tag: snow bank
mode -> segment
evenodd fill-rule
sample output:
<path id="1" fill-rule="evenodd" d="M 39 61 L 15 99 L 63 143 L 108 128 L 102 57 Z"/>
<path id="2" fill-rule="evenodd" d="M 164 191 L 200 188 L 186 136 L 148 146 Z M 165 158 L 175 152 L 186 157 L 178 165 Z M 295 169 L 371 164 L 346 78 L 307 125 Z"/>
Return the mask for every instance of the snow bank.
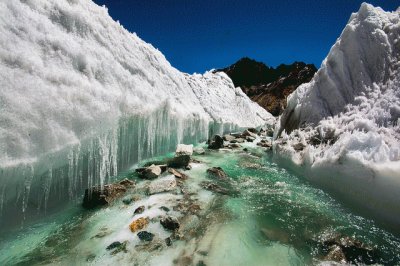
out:
<path id="1" fill-rule="evenodd" d="M 71 196 L 82 187 L 103 182 L 123 168 L 142 158 L 173 150 L 179 142 L 194 142 L 207 139 L 210 127 L 228 128 L 258 126 L 274 120 L 272 116 L 236 89 L 226 75 L 207 73 L 203 75 L 187 75 L 173 68 L 159 51 L 122 27 L 118 22 L 113 21 L 105 7 L 100 7 L 88 0 L 59 1 L 55 0 L 29 0 L 25 1 L 0 1 L 0 155 L 0 208 L 16 196 L 19 204 L 27 205 L 32 183 L 44 189 L 39 189 L 35 195 L 47 195 L 56 181 L 61 179 L 60 190 L 68 190 Z"/>
<path id="2" fill-rule="evenodd" d="M 351 15 L 349 22 L 311 82 L 300 86 L 288 99 L 288 107 L 281 117 L 276 129 L 276 137 L 281 137 L 276 141 L 275 150 L 279 156 L 290 159 L 296 166 L 302 166 L 307 176 L 345 198 L 358 203 L 386 221 L 400 226 L 400 206 L 396 203 L 400 195 L 400 65 L 400 9 L 394 12 L 387 12 L 364 3 L 358 12 Z M 294 149 L 303 145 L 304 149 Z"/>

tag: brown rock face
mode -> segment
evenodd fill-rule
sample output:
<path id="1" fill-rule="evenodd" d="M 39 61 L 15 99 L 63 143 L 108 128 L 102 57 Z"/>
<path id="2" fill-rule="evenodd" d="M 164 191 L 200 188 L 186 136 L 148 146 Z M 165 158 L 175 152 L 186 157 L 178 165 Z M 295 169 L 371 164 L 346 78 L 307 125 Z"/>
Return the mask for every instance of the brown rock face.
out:
<path id="1" fill-rule="evenodd" d="M 302 62 L 295 62 L 290 65 L 281 64 L 276 68 L 271 68 L 260 62 L 247 58 L 243 58 L 234 64 L 226 68 L 217 70 L 224 72 L 231 78 L 235 86 L 239 86 L 243 91 L 251 99 L 275 116 L 281 115 L 286 106 L 286 97 L 290 94 L 301 84 L 309 82 L 317 70 L 313 64 L 306 64 Z"/>

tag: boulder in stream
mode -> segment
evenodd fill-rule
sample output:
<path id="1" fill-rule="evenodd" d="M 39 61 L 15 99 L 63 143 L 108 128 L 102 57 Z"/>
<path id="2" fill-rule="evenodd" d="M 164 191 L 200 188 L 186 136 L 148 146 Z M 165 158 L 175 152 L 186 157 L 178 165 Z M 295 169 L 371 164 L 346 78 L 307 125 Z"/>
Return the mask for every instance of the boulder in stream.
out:
<path id="1" fill-rule="evenodd" d="M 155 194 L 169 191 L 173 190 L 177 187 L 177 183 L 174 176 L 172 175 L 171 175 L 152 181 L 150 184 L 148 188 L 148 194 L 151 195 Z"/>
<path id="2" fill-rule="evenodd" d="M 223 138 L 219 135 L 214 135 L 214 136 L 210 141 L 208 147 L 210 149 L 219 149 L 224 147 L 224 142 Z"/>
<path id="3" fill-rule="evenodd" d="M 148 167 L 135 169 L 137 170 L 135 171 L 138 172 L 140 178 L 147 179 L 154 179 L 160 176 L 162 172 L 162 170 L 160 166 L 158 165 L 154 165 L 154 164 Z"/>
<path id="4" fill-rule="evenodd" d="M 165 229 L 173 231 L 180 228 L 180 224 L 177 218 L 176 217 L 168 216 L 164 216 L 160 221 L 161 224 Z"/>
<path id="5" fill-rule="evenodd" d="M 146 231 L 142 231 L 138 233 L 137 236 L 138 236 L 140 240 L 145 241 L 152 241 L 154 237 L 154 234 Z"/>
<path id="6" fill-rule="evenodd" d="M 104 185 L 102 189 L 100 186 L 96 186 L 85 190 L 85 193 L 83 201 L 82 206 L 87 209 L 92 209 L 100 206 L 104 206 L 110 204 L 115 198 L 119 197 L 125 193 L 127 189 L 126 188 L 126 187 L 117 183 L 118 184 L 112 184 Z"/>
<path id="7" fill-rule="evenodd" d="M 212 167 L 208 169 L 207 170 L 207 174 L 212 177 L 216 177 L 222 179 L 224 179 L 228 177 L 227 175 L 221 167 Z"/>
<path id="8" fill-rule="evenodd" d="M 149 223 L 149 218 L 147 217 L 142 217 L 133 221 L 129 226 L 131 232 L 135 232 L 144 229 Z"/>

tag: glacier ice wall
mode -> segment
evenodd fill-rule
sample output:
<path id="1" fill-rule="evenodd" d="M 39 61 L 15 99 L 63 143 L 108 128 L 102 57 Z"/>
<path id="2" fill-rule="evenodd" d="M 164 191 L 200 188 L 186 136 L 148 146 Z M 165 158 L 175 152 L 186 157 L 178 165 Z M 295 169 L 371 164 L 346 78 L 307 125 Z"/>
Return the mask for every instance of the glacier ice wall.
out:
<path id="1" fill-rule="evenodd" d="M 301 85 L 288 99 L 288 105 L 276 127 L 276 137 L 283 137 L 276 141 L 275 149 L 276 153 L 302 167 L 308 177 L 344 198 L 389 223 L 400 225 L 400 208 L 397 203 L 400 196 L 400 9 L 393 12 L 386 12 L 364 2 L 357 13 L 352 14 L 347 25 L 310 83 Z M 323 143 L 316 145 L 308 145 L 316 136 Z M 301 142 L 306 148 L 299 152 L 293 148 Z"/>
<path id="2" fill-rule="evenodd" d="M 7 213 L 6 209 L 39 210 L 45 207 L 51 197 L 73 198 L 80 194 L 81 188 L 97 184 L 104 184 L 108 179 L 138 160 L 173 150 L 178 142 L 197 142 L 206 139 L 210 133 L 233 130 L 239 127 L 258 126 L 274 122 L 274 118 L 237 89 L 226 75 L 209 73 L 190 75 L 182 73 L 172 67 L 159 51 L 122 27 L 118 22 L 113 21 L 105 7 L 100 7 L 88 0 L 70 0 L 66 1 L 48 0 L 0 1 L 0 209 Z"/>

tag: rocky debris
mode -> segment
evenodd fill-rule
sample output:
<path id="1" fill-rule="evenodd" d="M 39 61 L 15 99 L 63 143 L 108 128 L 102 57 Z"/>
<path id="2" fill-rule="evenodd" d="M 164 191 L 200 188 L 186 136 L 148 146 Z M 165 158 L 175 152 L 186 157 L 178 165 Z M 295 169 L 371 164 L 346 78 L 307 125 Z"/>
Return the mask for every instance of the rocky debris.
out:
<path id="1" fill-rule="evenodd" d="M 224 147 L 224 142 L 223 138 L 219 135 L 214 135 L 214 136 L 209 143 L 208 148 L 211 149 L 219 149 Z"/>
<path id="2" fill-rule="evenodd" d="M 257 134 L 260 132 L 255 128 L 248 128 L 247 130 L 252 133 Z"/>
<path id="3" fill-rule="evenodd" d="M 180 225 L 180 224 L 177 218 L 171 216 L 168 216 L 161 218 L 160 222 L 163 227 L 168 230 L 175 231 L 173 230 L 179 229 Z"/>
<path id="4" fill-rule="evenodd" d="M 227 134 L 223 136 L 223 140 L 226 141 L 230 142 L 231 141 L 235 139 L 237 137 L 235 137 L 231 135 Z"/>
<path id="5" fill-rule="evenodd" d="M 241 147 L 240 144 L 236 143 L 232 143 L 224 145 L 225 148 L 233 149 L 237 148 L 240 148 Z"/>
<path id="6" fill-rule="evenodd" d="M 199 147 L 199 148 L 194 149 L 194 153 L 197 155 L 204 155 L 205 154 L 205 150 L 203 148 Z"/>
<path id="7" fill-rule="evenodd" d="M 171 246 L 172 245 L 172 241 L 170 237 L 167 237 L 165 240 L 165 242 L 167 246 Z"/>
<path id="8" fill-rule="evenodd" d="M 251 136 L 247 136 L 246 139 L 247 142 L 253 142 L 256 138 Z"/>
<path id="9" fill-rule="evenodd" d="M 105 248 L 108 250 L 113 250 L 111 254 L 114 255 L 122 251 L 126 253 L 127 251 L 126 246 L 128 242 L 128 241 L 121 242 L 117 241 L 114 242 L 110 244 L 110 245 Z"/>
<path id="10" fill-rule="evenodd" d="M 123 197 L 122 202 L 126 205 L 127 205 L 131 204 L 134 200 L 135 199 L 131 196 L 129 196 L 124 198 Z"/>
<path id="11" fill-rule="evenodd" d="M 241 138 L 237 138 L 229 142 L 232 143 L 244 143 L 245 141 L 245 139 Z"/>
<path id="12" fill-rule="evenodd" d="M 160 239 L 155 240 L 151 241 L 142 241 L 142 243 L 135 246 L 135 249 L 139 252 L 154 252 L 154 251 L 162 249 L 164 245 L 163 241 L 158 240 Z"/>
<path id="13" fill-rule="evenodd" d="M 257 136 L 257 134 L 251 132 L 247 129 L 243 131 L 242 136 L 243 137 L 251 137 L 256 138 Z"/>
<path id="14" fill-rule="evenodd" d="M 140 178 L 147 179 L 154 179 L 160 176 L 162 172 L 161 166 L 152 164 L 151 166 L 144 168 L 140 168 L 136 169 L 136 172 L 138 172 Z"/>
<path id="15" fill-rule="evenodd" d="M 255 145 L 263 147 L 266 148 L 270 148 L 268 149 L 272 148 L 272 142 L 267 140 L 262 140 Z"/>
<path id="16" fill-rule="evenodd" d="M 224 179 L 228 177 L 227 175 L 221 167 L 212 167 L 208 169 L 207 168 L 207 173 L 209 176 L 216 177 L 222 179 Z"/>
<path id="17" fill-rule="evenodd" d="M 161 206 L 160 209 L 166 212 L 169 212 L 171 210 L 169 208 L 165 206 Z"/>
<path id="18" fill-rule="evenodd" d="M 329 252 L 324 258 L 325 261 L 333 261 L 341 263 L 347 263 L 345 255 L 342 250 L 339 246 L 333 245 L 335 246 L 332 246 Z"/>
<path id="19" fill-rule="evenodd" d="M 138 236 L 140 240 L 145 241 L 152 241 L 154 237 L 154 234 L 146 231 L 142 231 L 138 233 L 137 236 Z"/>
<path id="20" fill-rule="evenodd" d="M 175 154 L 176 156 L 187 155 L 192 156 L 193 154 L 193 146 L 192 144 L 188 145 L 182 144 L 178 144 Z"/>
<path id="21" fill-rule="evenodd" d="M 221 194 L 225 195 L 229 195 L 230 194 L 228 189 L 226 189 L 212 182 L 206 181 L 204 181 L 200 183 L 200 186 L 207 190 Z"/>
<path id="22" fill-rule="evenodd" d="M 133 187 L 135 186 L 135 182 L 126 178 L 124 179 L 120 181 L 119 180 L 119 184 L 124 186 L 128 188 L 129 187 Z"/>
<path id="23" fill-rule="evenodd" d="M 172 175 L 171 175 L 152 181 L 149 185 L 148 190 L 148 194 L 151 195 L 164 192 L 170 191 L 174 190 L 177 186 L 177 183 L 174 176 Z"/>
<path id="24" fill-rule="evenodd" d="M 126 187 L 117 183 L 118 184 L 112 184 L 104 185 L 102 190 L 101 186 L 96 186 L 89 189 L 86 189 L 83 201 L 82 206 L 87 209 L 91 209 L 95 208 L 99 206 L 104 206 L 110 204 L 115 198 L 119 197 L 124 194 L 127 190 Z"/>
<path id="25" fill-rule="evenodd" d="M 142 206 L 137 207 L 134 212 L 134 214 L 140 214 L 144 212 L 145 208 L 146 207 L 142 205 Z"/>
<path id="26" fill-rule="evenodd" d="M 292 146 L 295 150 L 296 151 L 302 151 L 305 147 L 305 146 L 302 142 L 298 142 L 292 145 Z"/>
<path id="27" fill-rule="evenodd" d="M 133 221 L 129 226 L 131 232 L 135 232 L 144 229 L 149 223 L 149 218 L 147 217 L 142 217 Z"/>
<path id="28" fill-rule="evenodd" d="M 169 160 L 168 165 L 169 167 L 176 168 L 184 168 L 188 166 L 190 162 L 191 158 L 191 156 L 193 153 L 193 145 L 178 144 L 177 149 L 176 148 L 175 156 Z"/>
<path id="29" fill-rule="evenodd" d="M 177 178 L 185 180 L 188 179 L 188 176 L 185 174 L 173 168 L 168 168 L 168 172 L 173 175 Z"/>
<path id="30" fill-rule="evenodd" d="M 376 250 L 374 248 L 370 247 L 358 240 L 351 237 L 339 234 L 328 234 L 327 236 L 323 236 L 321 240 L 322 248 L 323 252 L 326 253 L 324 260 L 337 262 L 344 263 L 367 264 L 372 264 L 377 263 L 377 259 L 378 255 Z"/>

